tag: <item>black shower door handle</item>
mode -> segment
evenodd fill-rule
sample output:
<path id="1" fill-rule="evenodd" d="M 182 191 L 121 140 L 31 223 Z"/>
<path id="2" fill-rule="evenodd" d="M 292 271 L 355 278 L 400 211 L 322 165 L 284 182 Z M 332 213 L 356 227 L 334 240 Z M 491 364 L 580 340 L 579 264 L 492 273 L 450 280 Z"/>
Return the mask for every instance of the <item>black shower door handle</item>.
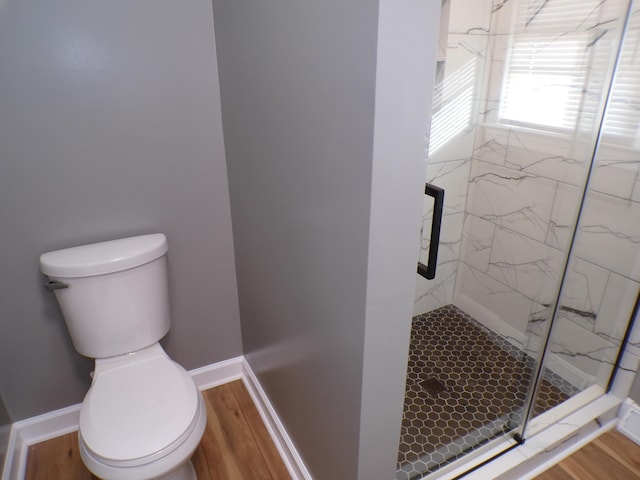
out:
<path id="1" fill-rule="evenodd" d="M 425 183 L 425 194 L 434 198 L 434 206 L 431 229 L 428 257 L 428 265 L 418 262 L 417 273 L 427 279 L 431 279 L 435 278 L 438 251 L 442 219 L 442 215 L 444 200 L 444 189 L 428 183 Z"/>

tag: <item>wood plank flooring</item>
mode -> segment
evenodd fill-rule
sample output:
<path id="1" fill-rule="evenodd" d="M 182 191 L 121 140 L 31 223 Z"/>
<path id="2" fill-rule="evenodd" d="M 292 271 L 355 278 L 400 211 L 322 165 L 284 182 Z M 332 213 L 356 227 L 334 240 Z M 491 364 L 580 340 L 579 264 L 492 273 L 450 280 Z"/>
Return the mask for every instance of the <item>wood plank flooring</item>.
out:
<path id="1" fill-rule="evenodd" d="M 203 392 L 207 411 L 207 426 L 202 440 L 192 459 L 199 480 L 285 480 L 291 478 L 257 411 L 243 383 L 239 380 Z M 90 480 L 97 479 L 84 466 L 79 455 L 76 432 L 30 446 L 28 454 L 25 480 Z"/>
<path id="2" fill-rule="evenodd" d="M 534 480 L 640 480 L 640 447 L 619 432 L 613 430 L 604 434 L 544 473 Z"/>
<path id="3" fill-rule="evenodd" d="M 236 381 L 203 392 L 208 415 L 206 431 L 201 442 L 192 459 L 200 480 L 286 480 L 291 478 L 248 393 L 241 381 Z M 609 431 L 535 479 L 537 480 L 640 480 L 640 447 L 617 431 Z M 80 457 L 77 444 L 76 432 L 30 446 L 28 454 L 25 480 L 96 480 L 84 466 Z"/>

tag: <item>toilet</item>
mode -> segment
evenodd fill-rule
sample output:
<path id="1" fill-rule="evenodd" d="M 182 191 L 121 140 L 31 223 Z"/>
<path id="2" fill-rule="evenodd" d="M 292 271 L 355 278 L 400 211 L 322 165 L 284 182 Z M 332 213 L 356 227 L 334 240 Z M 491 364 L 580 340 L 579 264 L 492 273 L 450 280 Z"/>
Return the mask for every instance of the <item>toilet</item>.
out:
<path id="1" fill-rule="evenodd" d="M 170 323 L 166 264 L 167 242 L 165 234 L 150 234 L 48 252 L 40 256 L 40 270 L 51 279 L 46 287 L 54 292 L 63 314 L 75 349 L 82 355 L 96 359 L 91 385 L 81 406 L 78 437 L 81 456 L 88 469 L 95 475 L 106 480 L 196 480 L 196 474 L 190 459 L 202 438 L 206 423 L 206 409 L 200 392 L 186 370 L 169 358 L 158 342 L 169 331 Z"/>

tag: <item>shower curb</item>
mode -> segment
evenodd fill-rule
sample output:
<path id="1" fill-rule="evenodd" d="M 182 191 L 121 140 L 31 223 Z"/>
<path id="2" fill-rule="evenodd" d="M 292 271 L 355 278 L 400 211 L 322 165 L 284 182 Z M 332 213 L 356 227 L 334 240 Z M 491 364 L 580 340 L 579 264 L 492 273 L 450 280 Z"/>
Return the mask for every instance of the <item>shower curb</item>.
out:
<path id="1" fill-rule="evenodd" d="M 464 480 L 485 480 L 489 478 L 496 480 L 528 480 L 534 478 L 561 460 L 607 431 L 616 427 L 619 421 L 618 414 L 622 400 L 610 394 L 600 397 L 566 417 L 555 422 L 546 429 L 527 439 L 524 445 L 518 447 L 501 456 L 490 463 L 464 476 Z M 451 472 L 451 475 L 444 476 L 443 480 L 455 477 L 464 472 Z"/>

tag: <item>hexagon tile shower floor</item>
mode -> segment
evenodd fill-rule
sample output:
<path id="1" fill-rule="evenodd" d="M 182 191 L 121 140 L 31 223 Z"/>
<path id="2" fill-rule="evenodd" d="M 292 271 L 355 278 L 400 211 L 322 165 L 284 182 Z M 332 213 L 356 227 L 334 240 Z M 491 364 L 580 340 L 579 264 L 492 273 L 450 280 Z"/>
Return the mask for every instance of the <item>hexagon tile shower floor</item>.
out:
<path id="1" fill-rule="evenodd" d="M 413 318 L 403 418 L 396 480 L 413 480 L 454 460 L 501 434 L 514 428 L 518 425 L 534 363 L 531 357 L 454 306 L 449 305 Z M 535 409 L 536 414 L 552 408 L 576 393 L 576 388 L 549 370 L 545 370 Z"/>

